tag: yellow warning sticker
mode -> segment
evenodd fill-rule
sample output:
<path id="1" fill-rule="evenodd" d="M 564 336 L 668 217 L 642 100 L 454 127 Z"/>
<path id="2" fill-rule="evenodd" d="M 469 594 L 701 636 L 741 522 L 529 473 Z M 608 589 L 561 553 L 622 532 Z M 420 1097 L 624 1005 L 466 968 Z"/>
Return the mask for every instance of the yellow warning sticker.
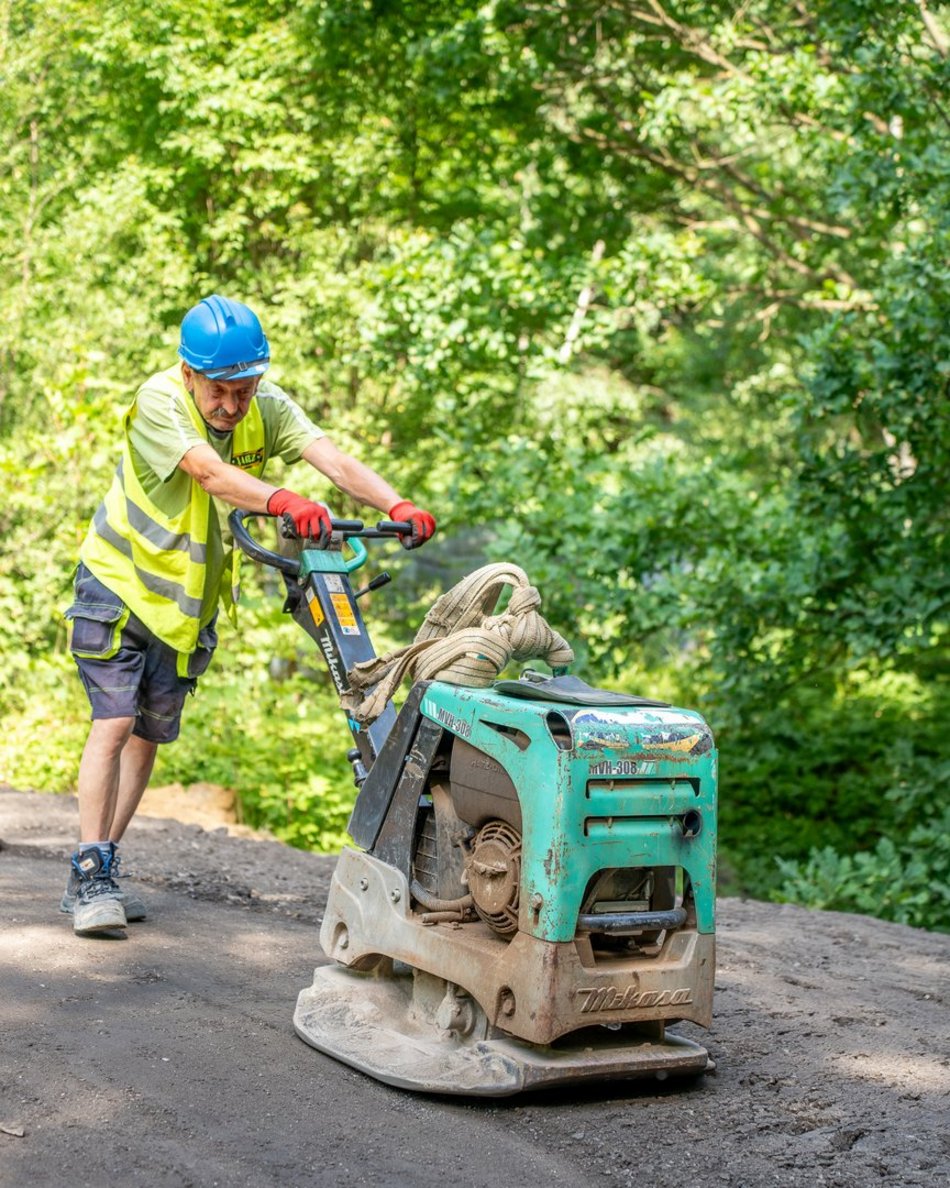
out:
<path id="1" fill-rule="evenodd" d="M 319 601 L 313 591 L 308 590 L 307 593 L 310 613 L 315 624 L 318 628 L 325 620 Z"/>
<path id="2" fill-rule="evenodd" d="M 331 593 L 330 597 L 340 626 L 343 633 L 349 635 L 359 635 L 359 629 L 356 622 L 353 610 L 348 597 L 345 593 Z"/>

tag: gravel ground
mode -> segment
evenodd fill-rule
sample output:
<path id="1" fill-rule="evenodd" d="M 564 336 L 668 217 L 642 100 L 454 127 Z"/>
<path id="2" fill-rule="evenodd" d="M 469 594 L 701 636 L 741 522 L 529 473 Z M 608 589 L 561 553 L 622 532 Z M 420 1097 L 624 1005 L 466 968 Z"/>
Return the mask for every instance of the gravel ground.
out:
<path id="1" fill-rule="evenodd" d="M 79 940 L 57 910 L 77 815 L 72 798 L 0 789 L 0 987 L 4 1018 L 0 1048 L 0 1186 L 12 1188 L 71 1185 L 80 1177 L 157 1188 L 290 1185 L 485 1186 L 502 1184 L 798 1186 L 950 1185 L 950 937 L 858 917 L 734 899 L 720 900 L 715 1026 L 707 1036 L 684 1024 L 681 1031 L 706 1042 L 718 1071 L 692 1085 L 632 1083 L 485 1102 L 414 1096 L 376 1083 L 301 1044 L 290 1025 L 294 1001 L 322 959 L 316 933 L 334 859 L 172 820 L 137 818 L 123 848 L 151 914 L 122 941 Z"/>

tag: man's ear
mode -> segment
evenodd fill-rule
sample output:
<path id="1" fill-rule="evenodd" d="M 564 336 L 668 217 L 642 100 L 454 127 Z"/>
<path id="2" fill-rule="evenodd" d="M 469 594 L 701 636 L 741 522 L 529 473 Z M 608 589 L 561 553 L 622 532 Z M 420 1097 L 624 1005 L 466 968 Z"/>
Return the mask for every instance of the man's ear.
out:
<path id="1" fill-rule="evenodd" d="M 186 362 L 182 362 L 182 376 L 184 385 L 186 389 L 190 394 L 194 395 L 194 371 Z"/>

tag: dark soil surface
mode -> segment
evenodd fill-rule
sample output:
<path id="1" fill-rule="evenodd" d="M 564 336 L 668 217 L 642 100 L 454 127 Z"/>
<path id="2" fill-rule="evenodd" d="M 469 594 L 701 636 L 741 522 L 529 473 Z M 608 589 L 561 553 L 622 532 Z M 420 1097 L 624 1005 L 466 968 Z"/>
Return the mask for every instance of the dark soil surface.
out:
<path id="1" fill-rule="evenodd" d="M 72 798 L 0 789 L 0 1186 L 38 1188 L 86 1182 L 159 1188 L 267 1188 L 272 1185 L 491 1186 L 785 1186 L 950 1185 L 950 938 L 860 917 L 730 899 L 720 901 L 716 1019 L 711 1033 L 680 1029 L 708 1046 L 718 1071 L 692 1084 L 633 1082 L 490 1101 L 422 1097 L 384 1086 L 316 1052 L 296 1038 L 291 1021 L 296 997 L 323 958 L 316 933 L 334 859 L 172 820 L 137 818 L 122 848 L 151 914 L 122 940 L 79 939 L 58 909 L 77 818 Z"/>

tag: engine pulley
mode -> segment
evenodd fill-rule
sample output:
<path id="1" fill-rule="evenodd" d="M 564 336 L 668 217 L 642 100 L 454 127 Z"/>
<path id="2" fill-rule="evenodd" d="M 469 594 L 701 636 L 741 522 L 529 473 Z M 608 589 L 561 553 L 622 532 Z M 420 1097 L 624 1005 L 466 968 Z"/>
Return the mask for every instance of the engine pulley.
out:
<path id="1" fill-rule="evenodd" d="M 496 932 L 505 937 L 517 931 L 520 886 L 522 845 L 520 833 L 509 824 L 500 820 L 491 820 L 477 832 L 465 862 L 466 878 L 477 915 Z"/>

